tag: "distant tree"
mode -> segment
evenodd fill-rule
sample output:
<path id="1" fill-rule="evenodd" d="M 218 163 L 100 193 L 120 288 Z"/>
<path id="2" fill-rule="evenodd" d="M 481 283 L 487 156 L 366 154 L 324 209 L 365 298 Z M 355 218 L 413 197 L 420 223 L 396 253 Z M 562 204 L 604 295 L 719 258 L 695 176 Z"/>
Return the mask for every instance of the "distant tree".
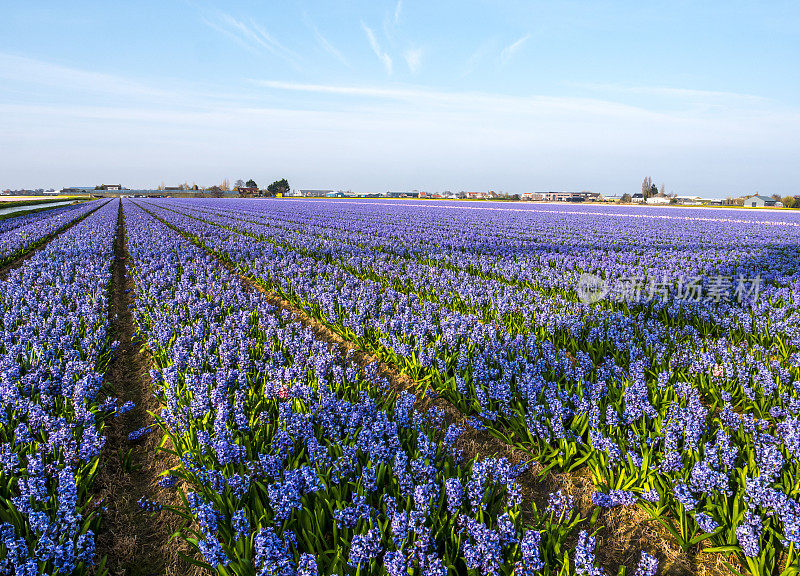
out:
<path id="1" fill-rule="evenodd" d="M 785 207 L 792 208 L 796 207 L 796 202 L 795 197 L 789 196 L 785 196 L 781 201 Z"/>
<path id="2" fill-rule="evenodd" d="M 775 201 L 780 202 L 783 200 L 779 194 L 774 194 L 771 196 Z"/>
<path id="3" fill-rule="evenodd" d="M 290 187 L 288 182 L 286 179 L 282 179 L 274 182 L 268 186 L 267 191 L 273 196 L 279 193 L 286 194 L 290 191 Z"/>
<path id="4" fill-rule="evenodd" d="M 658 187 L 654 184 L 652 184 L 649 193 L 650 194 L 646 197 L 653 197 L 657 196 L 659 192 Z"/>
<path id="5" fill-rule="evenodd" d="M 642 185 L 642 194 L 644 199 L 648 198 L 652 185 L 652 178 L 648 176 L 644 178 Z"/>
<path id="6" fill-rule="evenodd" d="M 245 186 L 245 182 L 241 179 L 237 179 L 234 184 L 234 187 L 237 188 L 243 187 Z"/>
<path id="7" fill-rule="evenodd" d="M 246 183 L 246 187 L 251 188 L 258 188 L 257 184 L 253 179 L 249 179 Z"/>
<path id="8" fill-rule="evenodd" d="M 665 185 L 663 182 L 662 184 L 659 191 L 659 196 L 662 197 L 666 197 L 666 190 Z"/>
<path id="9" fill-rule="evenodd" d="M 632 198 L 630 194 L 626 193 L 621 197 L 621 203 L 630 203 Z"/>
<path id="10" fill-rule="evenodd" d="M 196 190 L 195 191 L 199 190 L 199 188 L 197 184 L 195 182 L 192 187 L 192 190 Z"/>
<path id="11" fill-rule="evenodd" d="M 220 187 L 219 187 L 221 191 L 229 191 L 229 182 L 227 178 L 224 178 Z"/>

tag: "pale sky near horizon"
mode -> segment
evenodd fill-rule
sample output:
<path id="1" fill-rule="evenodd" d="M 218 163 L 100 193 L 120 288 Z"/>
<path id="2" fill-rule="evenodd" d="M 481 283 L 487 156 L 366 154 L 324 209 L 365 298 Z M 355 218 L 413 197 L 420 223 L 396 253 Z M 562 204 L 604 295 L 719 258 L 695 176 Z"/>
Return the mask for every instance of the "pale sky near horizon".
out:
<path id="1" fill-rule="evenodd" d="M 800 194 L 800 2 L 568 2 L 476 1 L 224 2 L 179 1 L 109 2 L 4 2 L 0 11 L 0 188 L 55 188 L 117 182 L 132 188 L 195 182 L 201 185 L 252 178 L 262 186 L 285 176 L 294 188 L 351 189 L 355 191 L 419 190 L 497 190 L 510 193 L 551 190 L 590 190 L 607 194 L 637 192 L 645 175 L 677 194 L 720 196 L 755 193 Z"/>

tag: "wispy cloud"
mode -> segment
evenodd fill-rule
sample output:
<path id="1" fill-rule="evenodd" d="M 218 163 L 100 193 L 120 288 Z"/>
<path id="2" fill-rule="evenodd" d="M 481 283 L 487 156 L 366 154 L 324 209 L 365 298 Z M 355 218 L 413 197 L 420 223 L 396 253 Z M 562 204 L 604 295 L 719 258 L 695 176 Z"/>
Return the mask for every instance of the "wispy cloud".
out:
<path id="1" fill-rule="evenodd" d="M 509 45 L 502 50 L 501 55 L 501 61 L 504 63 L 508 62 L 524 45 L 530 38 L 532 36 L 529 34 L 525 34 L 514 42 Z"/>
<path id="2" fill-rule="evenodd" d="M 557 118 L 570 122 L 579 117 L 593 121 L 603 119 L 620 123 L 634 132 L 644 125 L 664 124 L 698 136 L 704 130 L 699 126 L 712 125 L 724 131 L 741 123 L 750 126 L 783 124 L 797 126 L 800 122 L 800 113 L 795 109 L 775 108 L 769 100 L 758 105 L 742 102 L 743 106 L 719 106 L 715 115 L 696 109 L 690 101 L 683 101 L 678 97 L 666 107 L 639 105 L 605 99 L 584 97 L 531 95 L 522 96 L 470 91 L 445 91 L 416 86 L 393 85 L 388 87 L 374 86 L 315 84 L 261 80 L 251 80 L 255 85 L 278 90 L 324 94 L 366 99 L 402 101 L 416 107 L 422 105 L 427 109 L 439 108 L 435 113 L 441 117 L 450 114 L 464 114 L 482 115 L 490 112 L 499 117 L 516 119 L 537 118 L 543 122 L 550 122 Z"/>
<path id="3" fill-rule="evenodd" d="M 255 52 L 266 52 L 282 59 L 298 69 L 301 59 L 299 55 L 285 46 L 271 35 L 260 25 L 251 19 L 247 21 L 241 20 L 223 12 L 216 12 L 212 15 L 203 15 L 203 21 L 210 27 L 227 36 L 246 49 Z"/>
<path id="4" fill-rule="evenodd" d="M 412 48 L 405 51 L 404 56 L 409 69 L 412 74 L 416 74 L 420 68 L 422 63 L 423 49 L 421 48 Z"/>
<path id="5" fill-rule="evenodd" d="M 596 83 L 571 83 L 567 85 L 592 91 L 619 94 L 631 94 L 662 97 L 683 100 L 705 101 L 712 100 L 717 102 L 728 101 L 741 101 L 762 102 L 771 101 L 765 97 L 751 94 L 720 91 L 680 88 L 661 86 L 644 86 L 624 84 Z"/>
<path id="6" fill-rule="evenodd" d="M 383 64 L 388 74 L 392 74 L 393 65 L 392 60 L 389 54 L 383 51 L 379 43 L 373 30 L 362 21 L 361 25 L 369 42 L 372 49 L 375 54 Z"/>
<path id="7" fill-rule="evenodd" d="M 143 78 L 83 69 L 33 58 L 0 52 L 0 86 L 13 87 L 18 93 L 55 98 L 66 105 L 71 102 L 90 102 L 99 106 L 107 104 L 118 106 L 135 105 L 146 107 L 169 107 L 173 109 L 196 109 L 206 107 L 216 107 L 225 108 L 233 104 L 238 105 L 252 104 L 257 96 L 238 88 L 229 92 L 218 90 L 216 85 L 211 85 L 201 82 L 188 84 L 184 81 L 160 80 Z"/>
<path id="8" fill-rule="evenodd" d="M 604 116 L 648 117 L 652 118 L 664 116 L 658 112 L 634 106 L 608 101 L 586 98 L 537 96 L 513 96 L 482 92 L 450 92 L 418 87 L 382 87 L 312 84 L 276 81 L 252 80 L 256 85 L 281 90 L 380 99 L 400 100 L 457 110 L 492 110 L 504 114 L 539 115 L 546 111 L 576 111 Z"/>
<path id="9" fill-rule="evenodd" d="M 483 41 L 473 52 L 466 61 L 461 76 L 462 78 L 471 74 L 480 62 L 485 60 L 490 53 L 496 54 L 496 49 L 497 43 L 492 37 Z"/>
<path id="10" fill-rule="evenodd" d="M 22 56 L 0 53 L 0 77 L 6 86 L 23 83 L 55 87 L 68 90 L 81 89 L 89 89 L 97 94 L 127 95 L 133 97 L 149 97 L 165 99 L 176 96 L 173 92 L 135 80 L 104 73 L 80 69 Z"/>
<path id="11" fill-rule="evenodd" d="M 403 0 L 398 0 L 396 5 L 395 7 L 394 16 L 394 20 L 395 24 L 398 24 L 400 19 L 403 6 Z"/>
<path id="12" fill-rule="evenodd" d="M 304 14 L 304 20 L 313 33 L 319 45 L 327 52 L 338 60 L 347 67 L 353 69 L 350 63 L 338 49 L 322 34 L 314 23 L 308 18 L 307 14 Z"/>

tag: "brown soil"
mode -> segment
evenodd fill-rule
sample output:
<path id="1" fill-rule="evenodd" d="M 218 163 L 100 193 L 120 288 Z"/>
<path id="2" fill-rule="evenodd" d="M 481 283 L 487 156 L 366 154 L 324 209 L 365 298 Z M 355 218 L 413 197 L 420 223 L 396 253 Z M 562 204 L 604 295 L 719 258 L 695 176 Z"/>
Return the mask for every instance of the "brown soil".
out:
<path id="1" fill-rule="evenodd" d="M 155 421 L 149 412 L 158 413 L 160 406 L 151 392 L 150 368 L 152 364 L 149 354 L 134 340 L 134 321 L 128 304 L 133 304 L 133 280 L 126 268 L 128 257 L 122 206 L 120 202 L 110 294 L 109 318 L 111 338 L 120 342 L 105 372 L 106 394 L 119 398 L 121 404 L 131 399 L 137 407 L 121 416 L 107 420 L 104 430 L 107 440 L 102 457 L 102 466 L 95 485 L 96 498 L 107 508 L 97 540 L 97 558 L 107 557 L 107 567 L 112 575 L 143 576 L 206 574 L 180 557 L 179 553 L 193 555 L 189 545 L 179 538 L 169 539 L 182 526 L 179 517 L 167 511 L 149 513 L 142 510 L 137 501 L 142 497 L 167 505 L 179 505 L 178 488 L 166 489 L 157 485 L 160 473 L 177 465 L 179 460 L 161 448 L 162 434 L 157 428 L 133 445 L 128 439 L 128 434 Z"/>
<path id="2" fill-rule="evenodd" d="M 541 465 L 533 461 L 527 452 L 506 443 L 484 430 L 475 430 L 467 424 L 468 418 L 448 400 L 440 397 L 430 397 L 423 393 L 423 387 L 401 371 L 397 366 L 381 361 L 375 356 L 342 337 L 327 326 L 281 296 L 264 288 L 259 279 L 242 273 L 229 261 L 221 257 L 204 245 L 140 205 L 152 216 L 203 249 L 219 263 L 243 282 L 264 295 L 268 302 L 290 313 L 293 318 L 312 330 L 317 338 L 328 343 L 362 367 L 374 363 L 378 364 L 378 373 L 389 381 L 394 391 L 408 390 L 416 395 L 415 407 L 422 412 L 437 407 L 445 413 L 445 426 L 456 424 L 466 429 L 454 446 L 467 458 L 505 457 L 514 465 L 529 461 L 529 469 L 518 478 L 523 494 L 523 502 L 534 502 L 540 511 L 546 507 L 550 493 L 559 490 L 574 497 L 577 508 L 585 518 L 590 517 L 595 508 L 590 496 L 596 491 L 590 471 L 586 466 L 571 473 L 549 473 L 540 477 Z M 733 573 L 723 565 L 721 555 L 702 553 L 699 548 L 684 553 L 666 529 L 643 510 L 634 505 L 601 510 L 596 527 L 600 528 L 597 534 L 597 559 L 609 575 L 617 574 L 619 566 L 626 566 L 628 575 L 635 573 L 642 549 L 658 558 L 661 576 L 729 576 Z M 529 506 L 523 504 L 529 514 Z"/>

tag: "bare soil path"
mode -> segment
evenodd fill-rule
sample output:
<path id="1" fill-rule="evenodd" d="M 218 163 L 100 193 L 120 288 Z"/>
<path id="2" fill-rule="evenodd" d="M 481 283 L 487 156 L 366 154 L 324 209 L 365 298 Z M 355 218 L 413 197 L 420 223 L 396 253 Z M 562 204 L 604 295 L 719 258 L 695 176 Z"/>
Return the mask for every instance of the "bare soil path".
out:
<path id="1" fill-rule="evenodd" d="M 135 405 L 134 409 L 118 417 L 108 420 L 104 432 L 107 438 L 102 458 L 102 467 L 95 486 L 97 498 L 101 498 L 107 509 L 97 541 L 97 558 L 107 557 L 107 567 L 113 575 L 140 576 L 181 576 L 199 573 L 198 569 L 179 557 L 179 552 L 190 553 L 189 546 L 178 538 L 169 541 L 182 524 L 176 515 L 166 511 L 155 513 L 144 512 L 138 502 L 143 497 L 164 504 L 177 504 L 179 499 L 175 488 L 168 489 L 158 486 L 159 473 L 175 466 L 178 461 L 174 456 L 160 449 L 162 434 L 157 427 L 135 443 L 129 440 L 128 434 L 154 423 L 152 413 L 158 413 L 160 406 L 152 393 L 150 376 L 151 358 L 135 339 L 135 327 L 131 307 L 134 303 L 133 280 L 128 271 L 128 258 L 123 209 L 120 201 L 110 293 L 109 309 L 110 337 L 120 343 L 108 365 L 105 375 L 106 394 L 119 398 L 120 404 L 131 400 Z"/>

